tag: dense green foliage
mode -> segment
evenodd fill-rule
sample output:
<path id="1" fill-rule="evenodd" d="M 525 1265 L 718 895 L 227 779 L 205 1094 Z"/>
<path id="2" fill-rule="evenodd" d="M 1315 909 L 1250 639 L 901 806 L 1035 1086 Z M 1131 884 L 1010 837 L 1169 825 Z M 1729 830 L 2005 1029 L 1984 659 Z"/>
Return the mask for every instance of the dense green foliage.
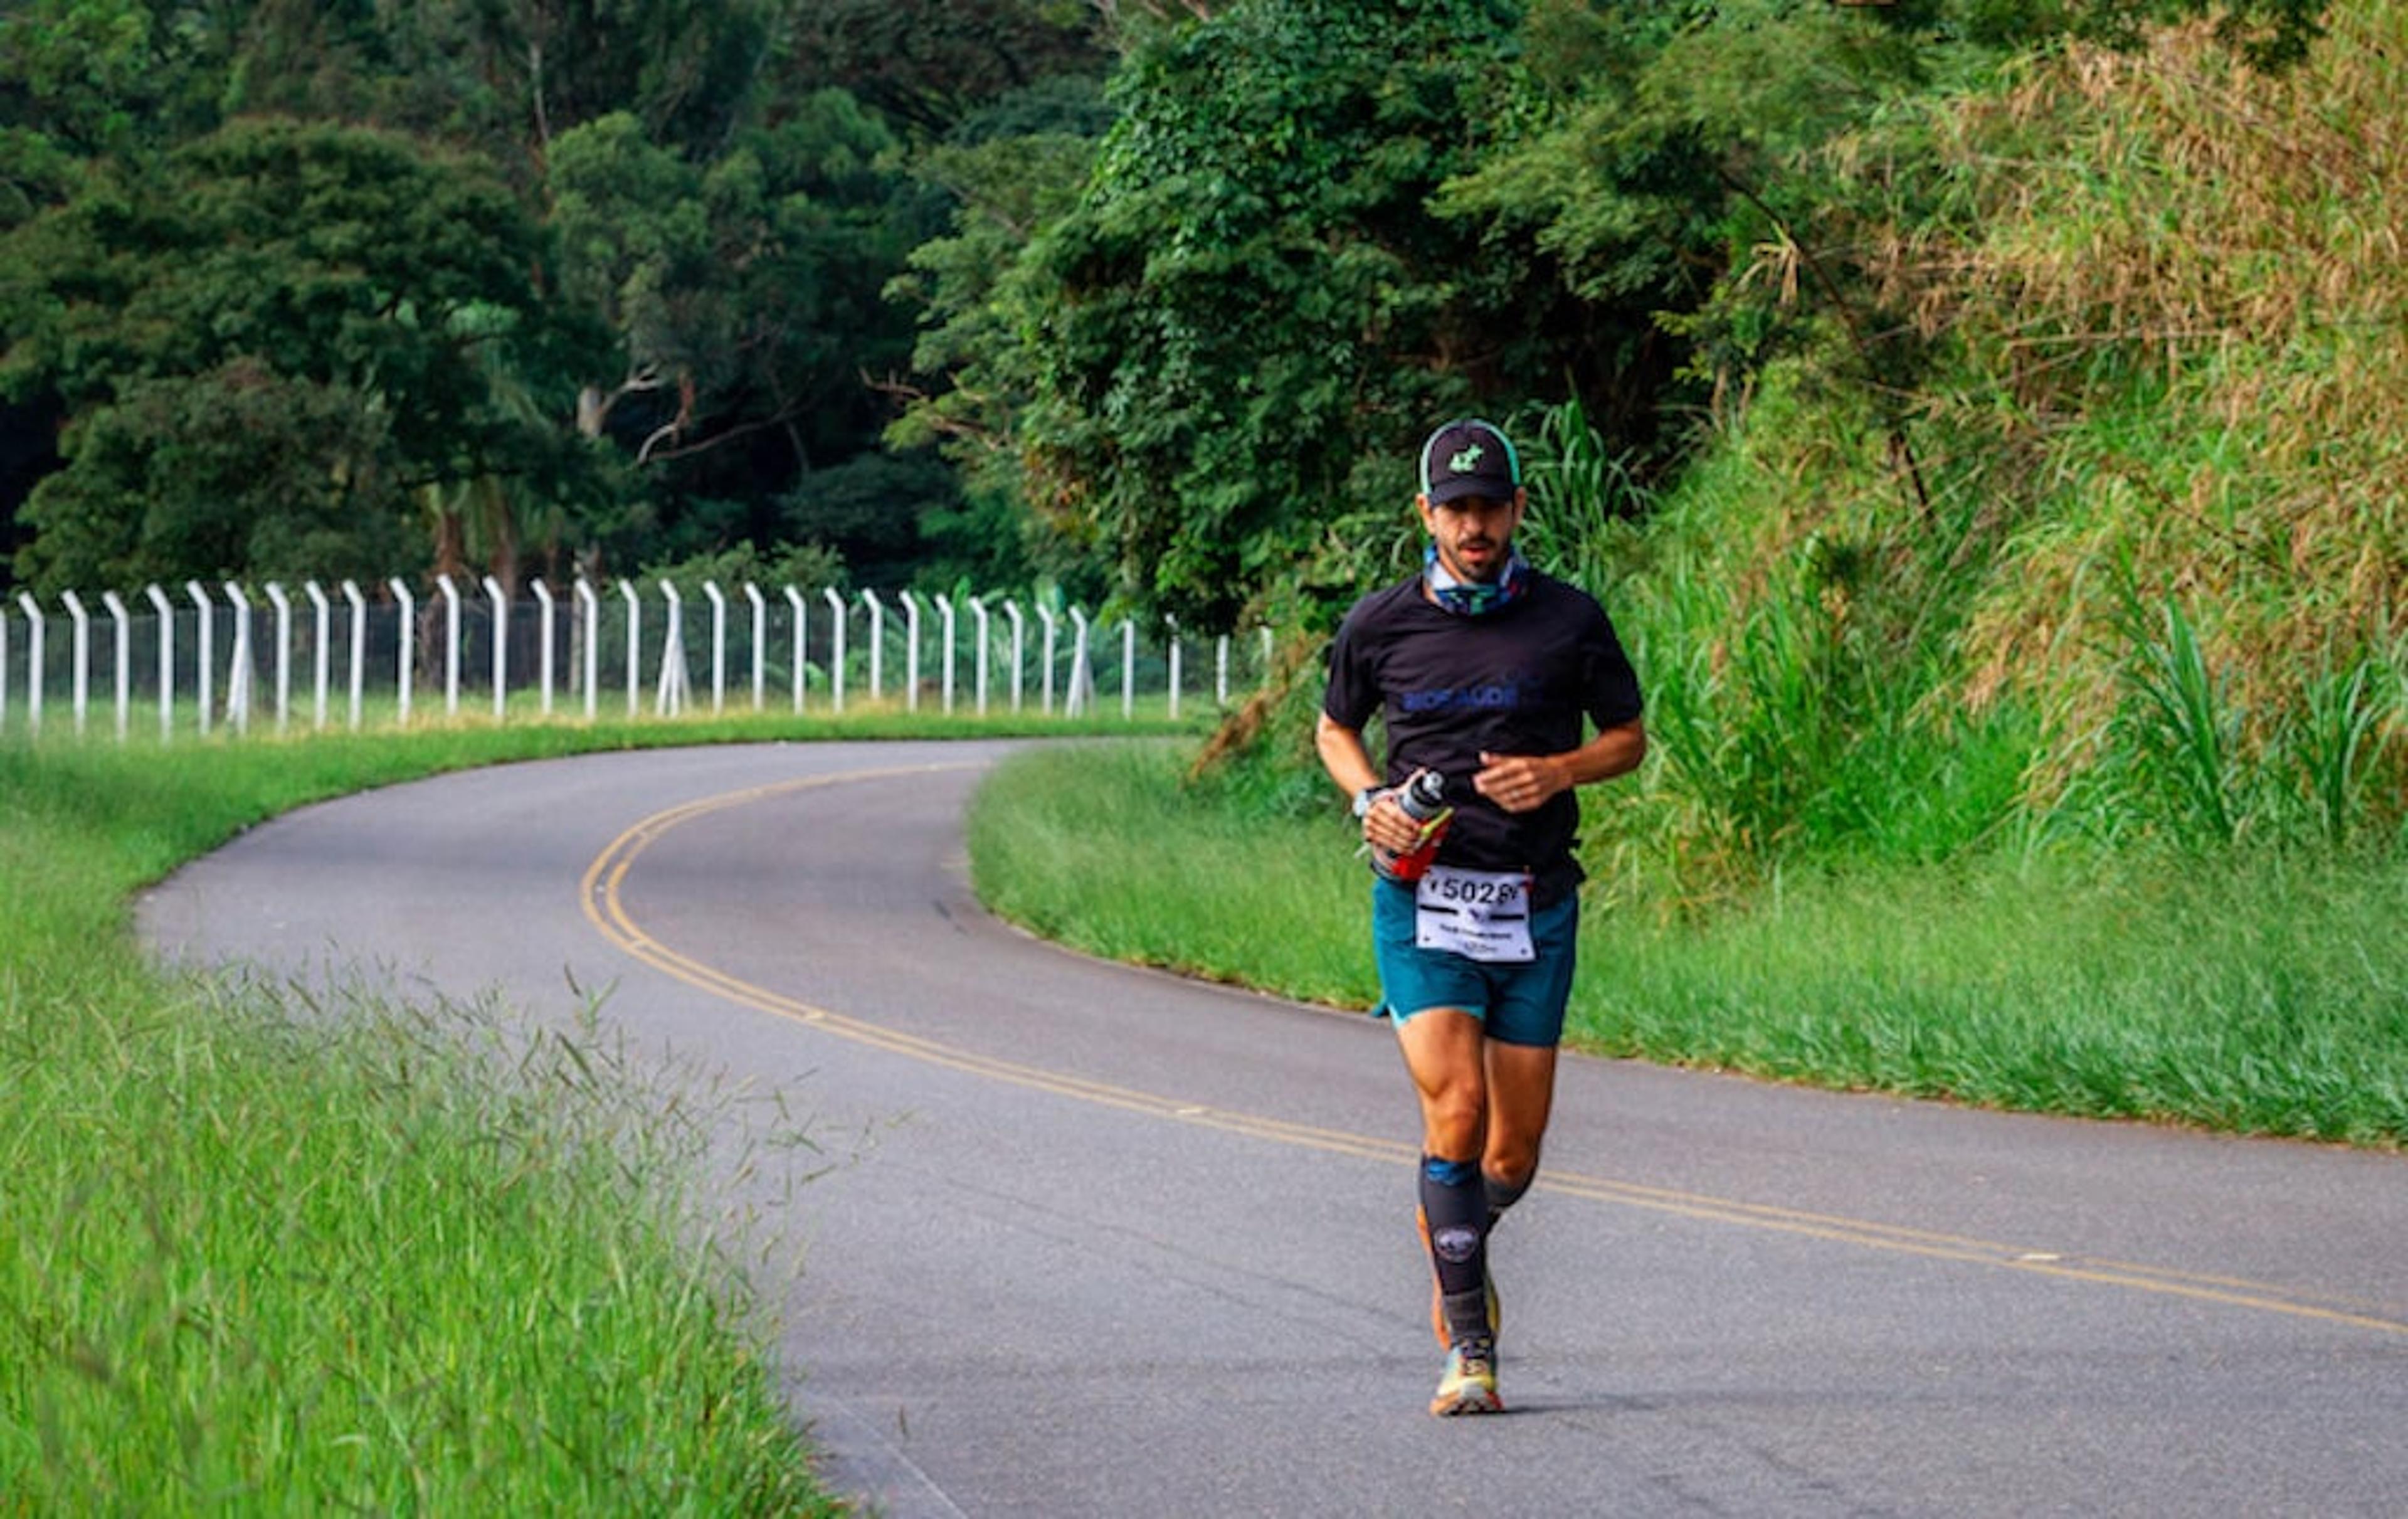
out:
<path id="1" fill-rule="evenodd" d="M 1438 413 L 1484 409 L 1528 440 L 1541 558 L 1609 595 L 1650 686 L 1660 798 L 1592 845 L 1648 859 L 1684 903 L 1747 894 L 1774 867 L 2128 841 L 2391 849 L 2403 827 L 2408 595 L 2397 505 L 2408 395 L 2396 349 L 2400 5 L 2336 12 L 2310 0 L 1909 0 L 1871 7 L 1803 0 L 1238 0 L 1227 5 L 713 6 L 343 7 L 40 0 L 0 20 L 0 369 L 22 420 L 61 423 L 59 457 L 0 450 L 0 480 L 29 480 L 14 568 L 40 588 L 156 578 L 580 566 L 900 580 L 948 590 L 1036 582 L 1208 632 L 1263 618 L 1293 629 L 1292 670 L 1351 597 L 1411 560 L 1410 452 Z M 1310 795 L 1301 691 L 1260 753 L 1276 795 Z"/>
<path id="2" fill-rule="evenodd" d="M 1068 78 L 1093 86 L 1110 62 L 1097 16 L 1045 0 L 879 7 L 725 0 L 710 4 L 307 6 L 278 0 L 31 0 L 0 12 L 0 576 L 50 594 L 201 575 L 263 578 L 406 572 L 615 573 L 746 546 L 770 558 L 808 544 L 873 584 L 981 572 L 992 586 L 1028 579 L 1016 534 L 996 552 L 963 553 L 964 489 L 933 455 L 882 443 L 913 346 L 913 311 L 882 294 L 913 248 L 943 230 L 946 196 L 913 165 L 996 97 Z"/>
<path id="3" fill-rule="evenodd" d="M 36 488 L 22 515 L 36 534 L 20 566 L 39 586 L 119 586 L 198 573 L 377 578 L 410 562 L 415 494 L 501 473 L 536 473 L 547 495 L 575 491 L 581 460 L 538 420 L 512 414 L 493 376 L 536 370 L 583 337 L 534 299 L 523 272 L 537 253 L 538 231 L 498 180 L 385 135 L 351 129 L 243 121 L 152 161 L 97 167 L 72 202 L 22 229 L 0 287 L 11 335 L 0 382 L 60 397 L 74 418 L 63 442 L 68 464 Z"/>

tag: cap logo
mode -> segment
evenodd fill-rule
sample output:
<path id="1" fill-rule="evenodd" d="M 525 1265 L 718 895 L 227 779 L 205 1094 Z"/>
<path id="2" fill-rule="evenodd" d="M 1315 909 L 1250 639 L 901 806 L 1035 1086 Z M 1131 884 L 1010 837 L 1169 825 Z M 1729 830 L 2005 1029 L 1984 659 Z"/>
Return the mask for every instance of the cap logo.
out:
<path id="1" fill-rule="evenodd" d="M 1476 469 L 1484 451 L 1482 445 L 1474 444 L 1454 454 L 1449 461 L 1449 470 L 1458 474 L 1470 472 Z"/>

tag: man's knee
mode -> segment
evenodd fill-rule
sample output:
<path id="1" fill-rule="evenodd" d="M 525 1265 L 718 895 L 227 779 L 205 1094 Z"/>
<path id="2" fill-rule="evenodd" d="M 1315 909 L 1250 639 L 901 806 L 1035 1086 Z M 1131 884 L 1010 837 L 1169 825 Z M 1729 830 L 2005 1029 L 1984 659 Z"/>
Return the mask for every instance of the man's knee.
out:
<path id="1" fill-rule="evenodd" d="M 1433 1154 L 1455 1157 L 1470 1158 L 1482 1155 L 1486 1118 L 1484 1092 L 1475 1082 L 1448 1085 L 1426 1096 L 1424 1107 L 1428 1147 Z"/>
<path id="2" fill-rule="evenodd" d="M 1502 1190 L 1517 1197 L 1528 1187 L 1539 1166 L 1539 1146 L 1535 1139 L 1526 1139 L 1517 1136 L 1501 1136 L 1491 1133 L 1484 1156 L 1483 1168 L 1492 1190 Z"/>

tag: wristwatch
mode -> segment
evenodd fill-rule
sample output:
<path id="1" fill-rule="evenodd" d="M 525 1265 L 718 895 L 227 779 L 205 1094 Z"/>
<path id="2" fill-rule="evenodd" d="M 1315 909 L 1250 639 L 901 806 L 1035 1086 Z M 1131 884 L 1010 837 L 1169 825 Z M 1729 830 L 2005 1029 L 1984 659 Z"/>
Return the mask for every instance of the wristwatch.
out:
<path id="1" fill-rule="evenodd" d="M 1377 785 L 1365 787 L 1355 794 L 1352 806 L 1353 815 L 1358 820 L 1365 818 L 1377 798 L 1386 788 Z"/>

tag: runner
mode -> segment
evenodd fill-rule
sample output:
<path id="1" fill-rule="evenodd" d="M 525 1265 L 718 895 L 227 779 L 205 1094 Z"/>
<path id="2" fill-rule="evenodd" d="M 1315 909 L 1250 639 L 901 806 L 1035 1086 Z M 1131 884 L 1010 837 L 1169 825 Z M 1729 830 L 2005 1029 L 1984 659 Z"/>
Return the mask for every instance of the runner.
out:
<path id="1" fill-rule="evenodd" d="M 1579 810 L 1572 788 L 1631 771 L 1646 752 L 1639 683 L 1603 609 L 1586 592 L 1531 569 L 1512 543 L 1527 506 L 1515 452 L 1501 432 L 1484 421 L 1460 420 L 1439 428 L 1423 445 L 1417 512 L 1430 537 L 1421 574 L 1362 598 L 1348 613 L 1336 638 L 1315 745 L 1329 774 L 1349 795 L 1380 873 L 1372 884 L 1372 935 L 1385 1015 L 1392 1019 L 1424 1120 L 1417 1217 L 1435 1277 L 1432 1324 L 1448 1361 L 1429 1411 L 1438 1415 L 1498 1412 L 1495 1341 L 1500 1317 L 1485 1255 L 1489 1232 L 1533 1181 L 1553 1095 L 1556 1053 L 1574 963 L 1581 869 L 1572 855 Z M 1425 770 L 1441 778 L 1445 811 L 1423 824 L 1407 815 L 1403 786 Z M 1384 720 L 1384 767 L 1374 767 L 1363 732 L 1374 711 Z"/>

